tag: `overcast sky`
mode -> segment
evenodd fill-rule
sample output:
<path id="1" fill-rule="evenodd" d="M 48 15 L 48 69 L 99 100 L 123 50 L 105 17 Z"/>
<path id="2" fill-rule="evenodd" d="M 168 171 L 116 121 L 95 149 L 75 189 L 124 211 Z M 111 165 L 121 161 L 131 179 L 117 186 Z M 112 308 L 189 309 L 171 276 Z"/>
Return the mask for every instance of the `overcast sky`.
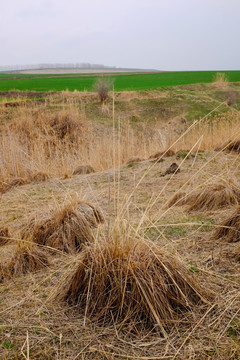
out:
<path id="1" fill-rule="evenodd" d="M 88 0 L 0 0 L 0 65 L 51 63 L 82 62 L 96 63 L 121 67 L 144 68 L 166 70 L 223 70 L 240 69 L 240 0 Z"/>

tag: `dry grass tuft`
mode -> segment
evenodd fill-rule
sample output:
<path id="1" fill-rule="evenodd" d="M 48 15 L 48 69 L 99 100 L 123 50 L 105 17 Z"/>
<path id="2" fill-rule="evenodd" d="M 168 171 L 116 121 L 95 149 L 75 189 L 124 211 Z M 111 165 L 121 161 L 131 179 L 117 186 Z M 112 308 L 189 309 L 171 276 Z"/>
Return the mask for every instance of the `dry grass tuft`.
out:
<path id="1" fill-rule="evenodd" d="M 232 141 L 233 140 L 229 140 L 221 145 L 217 146 L 214 150 L 217 151 L 228 150 L 226 151 L 233 152 L 231 151 L 235 152 L 240 153 L 240 140 Z"/>
<path id="2" fill-rule="evenodd" d="M 79 166 L 74 170 L 73 175 L 77 175 L 86 174 L 94 173 L 95 172 L 94 168 L 90 165 L 83 165 Z"/>
<path id="3" fill-rule="evenodd" d="M 104 242 L 100 241 L 87 246 L 78 258 L 74 270 L 70 269 L 69 273 L 61 283 L 55 296 L 80 310 L 88 319 L 102 323 L 114 323 L 121 326 L 130 324 L 132 328 L 144 327 L 149 328 L 157 327 L 164 332 L 177 325 L 187 311 L 191 312 L 198 305 L 203 303 L 206 295 L 198 284 L 195 279 L 178 260 L 165 253 L 156 245 L 142 241 L 123 241 L 110 239 Z"/>
<path id="4" fill-rule="evenodd" d="M 2 227 L 4 228 L 0 228 L 0 246 L 2 246 L 8 243 L 9 241 L 9 232 L 7 227 Z"/>
<path id="5" fill-rule="evenodd" d="M 69 253 L 73 253 L 81 250 L 83 244 L 93 241 L 93 237 L 91 227 L 96 227 L 99 223 L 103 222 L 103 217 L 99 210 L 87 203 L 79 202 L 81 203 L 73 203 L 65 205 L 61 208 L 55 209 L 51 211 L 40 219 L 32 218 L 23 228 L 20 235 L 24 238 L 31 237 L 35 243 L 57 249 Z"/>
<path id="6" fill-rule="evenodd" d="M 40 249 L 38 245 L 34 244 L 31 240 L 29 240 L 25 242 L 18 241 L 17 244 L 12 244 L 4 246 L 1 251 L 0 274 L 0 280 L 11 278 L 11 277 L 38 271 L 50 265 L 46 254 L 43 249 Z"/>
<path id="7" fill-rule="evenodd" d="M 240 207 L 238 207 L 236 211 L 228 218 L 222 222 L 214 233 L 213 236 L 214 239 L 222 239 L 226 241 L 227 242 L 239 242 L 240 240 Z"/>
<path id="8" fill-rule="evenodd" d="M 15 276 L 23 274 L 27 274 L 29 272 L 35 272 L 49 265 L 48 259 L 47 258 L 45 254 L 37 245 L 27 246 L 19 246 L 19 244 L 16 248 L 16 251 L 12 258 L 12 259 L 9 265 L 9 275 L 11 276 Z"/>
<path id="9" fill-rule="evenodd" d="M 213 83 L 214 86 L 220 89 L 224 89 L 228 88 L 229 84 L 228 79 L 226 74 L 221 72 L 217 72 L 219 73 L 216 73 Z"/>
<path id="10" fill-rule="evenodd" d="M 41 172 L 37 172 L 36 174 L 32 176 L 31 181 L 34 182 L 42 182 L 47 181 L 50 177 L 47 173 Z"/>
<path id="11" fill-rule="evenodd" d="M 149 157 L 149 160 L 157 160 L 159 158 L 166 157 L 170 157 L 175 155 L 177 153 L 174 150 L 170 149 L 169 150 L 160 152 L 157 152 L 153 154 Z"/>
<path id="12" fill-rule="evenodd" d="M 225 181 L 220 183 L 214 184 L 210 184 L 203 189 L 202 190 L 198 190 L 189 194 L 179 193 L 170 200 L 169 204 L 180 206 L 185 205 L 189 205 L 188 211 L 205 211 L 222 209 L 223 208 L 240 204 L 240 190 L 239 186 L 232 181 Z"/>
<path id="13" fill-rule="evenodd" d="M 186 195 L 186 193 L 184 192 L 177 192 L 174 196 L 170 198 L 170 199 L 167 203 L 165 207 L 169 207 L 169 208 L 173 206 L 178 206 L 185 205 Z"/>
<path id="14" fill-rule="evenodd" d="M 134 157 L 129 158 L 127 162 L 125 163 L 128 165 L 130 165 L 144 161 L 145 160 L 137 156 L 132 156 Z"/>

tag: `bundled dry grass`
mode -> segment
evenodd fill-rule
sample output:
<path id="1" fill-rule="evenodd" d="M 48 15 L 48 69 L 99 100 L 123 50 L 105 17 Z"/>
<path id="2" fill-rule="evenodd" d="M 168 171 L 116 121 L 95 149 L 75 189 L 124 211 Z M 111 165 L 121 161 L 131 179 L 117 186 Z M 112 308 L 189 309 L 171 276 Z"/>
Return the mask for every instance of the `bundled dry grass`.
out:
<path id="1" fill-rule="evenodd" d="M 9 274 L 12 276 L 20 275 L 22 274 L 26 274 L 29 272 L 35 272 L 49 265 L 49 263 L 45 253 L 36 245 L 31 245 L 33 246 L 17 246 L 15 254 L 13 256 L 11 261 L 9 265 Z"/>
<path id="2" fill-rule="evenodd" d="M 49 266 L 49 262 L 47 257 L 43 249 L 40 249 L 38 245 L 34 244 L 30 240 L 23 243 L 19 241 L 13 245 L 7 245 L 2 248 L 1 258 L 0 265 L 0 279 L 2 280 L 16 276 L 22 275 L 26 274 L 30 272 L 34 272 L 38 271 L 47 266 Z"/>
<path id="3" fill-rule="evenodd" d="M 99 241 L 86 247 L 77 260 L 74 270 L 70 269 L 69 273 L 61 283 L 56 296 L 77 308 L 91 320 L 103 323 L 116 323 L 121 326 L 130 324 L 132 328 L 144 327 L 152 328 L 156 326 L 164 332 L 179 323 L 186 311 L 193 311 L 196 306 L 203 302 L 206 295 L 194 278 L 178 260 L 162 251 L 158 246 L 143 241 L 123 240 L 124 241 L 110 239 L 104 242 Z"/>
<path id="4" fill-rule="evenodd" d="M 225 181 L 220 183 L 212 184 L 207 185 L 204 189 L 195 191 L 189 194 L 183 193 L 177 193 L 174 197 L 169 200 L 168 206 L 170 207 L 174 205 L 179 206 L 185 205 L 189 205 L 188 211 L 206 211 L 222 209 L 223 208 L 240 204 L 240 190 L 239 186 L 232 181 Z"/>
<path id="5" fill-rule="evenodd" d="M 222 222 L 214 233 L 213 236 L 214 239 L 222 239 L 226 241 L 227 242 L 239 242 L 240 240 L 240 207 L 238 207 L 236 211 L 228 218 Z"/>
<path id="6" fill-rule="evenodd" d="M 7 227 L 1 227 L 0 230 L 0 246 L 2 246 L 8 243 L 9 241 L 9 232 Z"/>
<path id="7" fill-rule="evenodd" d="M 171 157 L 175 155 L 177 153 L 174 150 L 170 149 L 166 150 L 168 151 L 159 151 L 153 154 L 149 157 L 149 160 L 157 160 L 158 158 L 167 157 Z"/>
<path id="8" fill-rule="evenodd" d="M 94 173 L 95 172 L 94 168 L 90 165 L 81 165 L 79 166 L 74 170 L 73 175 L 77 175 L 86 174 Z"/>
<path id="9" fill-rule="evenodd" d="M 46 214 L 40 219 L 33 218 L 25 225 L 21 231 L 21 235 L 24 239 L 31 237 L 35 243 L 57 249 L 65 252 L 72 253 L 81 250 L 83 244 L 93 241 L 93 237 L 91 227 L 95 227 L 100 223 L 104 221 L 101 212 L 92 205 L 82 202 L 72 203 L 62 206 L 61 208 L 55 209 Z"/>

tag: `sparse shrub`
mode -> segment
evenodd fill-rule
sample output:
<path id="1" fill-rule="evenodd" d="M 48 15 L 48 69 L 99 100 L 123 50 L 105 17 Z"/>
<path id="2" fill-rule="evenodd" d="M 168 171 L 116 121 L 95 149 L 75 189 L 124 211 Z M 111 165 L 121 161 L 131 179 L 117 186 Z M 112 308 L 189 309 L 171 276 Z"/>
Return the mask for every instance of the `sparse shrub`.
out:
<path id="1" fill-rule="evenodd" d="M 103 103 L 107 100 L 109 91 L 113 84 L 113 80 L 104 76 L 98 78 L 94 86 L 94 90 L 97 92 L 100 102 Z"/>
<path id="2" fill-rule="evenodd" d="M 229 83 L 228 84 L 228 79 L 226 74 L 222 72 L 217 72 L 214 78 L 213 82 L 214 86 L 218 87 L 219 88 L 224 88 L 228 87 Z"/>

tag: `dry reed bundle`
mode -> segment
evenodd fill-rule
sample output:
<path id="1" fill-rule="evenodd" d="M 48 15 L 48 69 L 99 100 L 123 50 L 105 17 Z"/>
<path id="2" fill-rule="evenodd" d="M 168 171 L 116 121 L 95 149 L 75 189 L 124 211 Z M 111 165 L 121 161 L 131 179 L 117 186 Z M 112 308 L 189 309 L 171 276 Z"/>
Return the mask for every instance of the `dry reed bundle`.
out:
<path id="1" fill-rule="evenodd" d="M 48 259 L 47 258 L 44 252 L 36 245 L 29 246 L 25 246 L 23 247 L 18 245 L 15 252 L 9 265 L 9 274 L 12 276 L 23 274 L 25 274 L 29 272 L 35 272 L 49 265 Z"/>
<path id="2" fill-rule="evenodd" d="M 46 255 L 43 250 L 39 248 L 39 246 L 29 241 L 25 243 L 18 242 L 17 245 L 7 245 L 3 248 L 1 253 L 0 272 L 0 279 L 3 280 L 11 277 L 38 271 L 47 266 L 49 266 L 49 262 Z"/>
<path id="3" fill-rule="evenodd" d="M 93 241 L 93 236 L 91 231 L 91 227 L 96 227 L 99 223 L 103 222 L 103 217 L 99 210 L 87 203 L 79 202 L 81 203 L 74 203 L 68 204 L 59 209 L 52 210 L 41 219 L 32 218 L 23 228 L 20 235 L 24 238 L 32 237 L 33 242 L 70 253 L 81 250 L 83 243 Z"/>
<path id="4" fill-rule="evenodd" d="M 70 269 L 69 275 L 65 278 L 58 289 L 56 297 L 79 309 L 88 319 L 102 323 L 116 323 L 120 325 L 128 325 L 153 328 L 157 326 L 163 331 L 169 329 L 180 320 L 186 311 L 192 311 L 196 305 L 204 302 L 203 291 L 194 278 L 178 260 L 168 255 L 155 245 L 142 241 L 116 241 L 110 240 L 106 242 L 96 242 L 88 246 L 78 257 L 74 270 Z"/>
<path id="5" fill-rule="evenodd" d="M 179 206 L 185 205 L 186 195 L 186 193 L 184 192 L 177 192 L 173 197 L 172 196 L 168 202 L 167 201 L 166 207 Z"/>
<path id="6" fill-rule="evenodd" d="M 240 153 L 240 140 L 232 141 L 233 140 L 228 140 L 228 141 L 219 146 L 215 148 L 215 151 L 228 150 L 226 151 L 233 152 L 231 151 L 235 152 Z"/>
<path id="7" fill-rule="evenodd" d="M 239 242 L 240 240 L 240 207 L 238 207 L 236 211 L 228 218 L 222 222 L 214 233 L 213 236 L 214 239 L 223 239 L 227 242 Z"/>
<path id="8" fill-rule="evenodd" d="M 188 195 L 184 193 L 177 193 L 171 200 L 170 198 L 169 206 L 175 205 L 180 206 L 185 205 L 189 205 L 188 211 L 195 211 L 202 210 L 200 211 L 217 210 L 229 206 L 238 205 L 240 202 L 240 189 L 237 184 L 231 181 L 214 184 L 210 184 L 203 189 L 195 191 Z"/>
<path id="9" fill-rule="evenodd" d="M 77 175 L 86 174 L 94 173 L 95 172 L 94 168 L 90 165 L 81 165 L 79 166 L 74 170 L 73 175 Z"/>
<path id="10" fill-rule="evenodd" d="M 157 152 L 153 154 L 149 157 L 149 160 L 157 160 L 158 158 L 165 157 L 171 157 L 175 155 L 176 154 L 174 150 L 170 149 L 166 150 L 168 151 Z"/>
<path id="11" fill-rule="evenodd" d="M 0 246 L 2 246 L 8 243 L 9 241 L 9 232 L 7 227 L 1 227 L 0 230 Z"/>

